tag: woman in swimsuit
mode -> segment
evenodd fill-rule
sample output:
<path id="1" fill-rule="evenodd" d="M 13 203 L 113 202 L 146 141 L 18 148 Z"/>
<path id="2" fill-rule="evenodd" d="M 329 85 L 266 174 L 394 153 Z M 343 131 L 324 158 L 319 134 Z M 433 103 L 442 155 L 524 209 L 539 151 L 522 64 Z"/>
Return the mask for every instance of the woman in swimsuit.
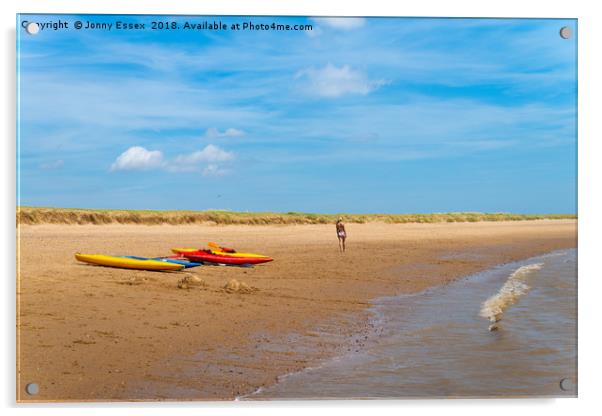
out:
<path id="1" fill-rule="evenodd" d="M 345 227 L 342 221 L 342 218 L 339 218 L 336 223 L 336 230 L 339 243 L 339 247 L 342 253 L 345 251 L 345 247 L 346 233 Z"/>

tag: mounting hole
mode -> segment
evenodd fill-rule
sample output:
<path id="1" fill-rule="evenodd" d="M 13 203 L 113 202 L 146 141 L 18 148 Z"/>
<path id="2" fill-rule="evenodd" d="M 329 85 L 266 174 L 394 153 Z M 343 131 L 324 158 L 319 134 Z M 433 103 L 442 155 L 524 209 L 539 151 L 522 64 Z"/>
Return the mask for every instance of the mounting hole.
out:
<path id="1" fill-rule="evenodd" d="M 565 26 L 560 29 L 559 33 L 562 39 L 568 39 L 571 37 L 572 33 L 571 27 Z"/>
<path id="2" fill-rule="evenodd" d="M 38 24 L 34 22 L 31 22 L 26 25 L 26 30 L 30 35 L 34 35 L 38 33 L 40 29 Z"/>
<path id="3" fill-rule="evenodd" d="M 571 379 L 569 378 L 563 378 L 562 380 L 561 378 L 559 385 L 561 390 L 566 391 L 573 391 L 573 383 Z"/>
<path id="4" fill-rule="evenodd" d="M 39 385 L 36 383 L 30 383 L 25 386 L 25 390 L 28 395 L 37 395 L 39 392 Z"/>

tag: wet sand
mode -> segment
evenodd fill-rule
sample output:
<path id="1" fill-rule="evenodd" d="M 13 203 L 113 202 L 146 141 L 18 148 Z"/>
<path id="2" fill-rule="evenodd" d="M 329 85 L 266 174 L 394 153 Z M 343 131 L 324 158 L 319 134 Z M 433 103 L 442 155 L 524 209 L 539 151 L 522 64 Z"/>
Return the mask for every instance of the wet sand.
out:
<path id="1" fill-rule="evenodd" d="M 380 223 L 348 224 L 348 251 L 339 254 L 333 225 L 259 226 L 28 225 L 20 227 L 20 275 L 18 287 L 18 400 L 23 401 L 49 401 L 185 399 L 229 400 L 275 382 L 279 375 L 304 368 L 342 351 L 366 330 L 367 317 L 364 312 L 370 305 L 370 300 L 380 296 L 419 291 L 503 263 L 523 259 L 557 249 L 576 247 L 577 223 L 573 220 L 543 220 L 539 221 L 389 225 Z M 171 273 L 124 270 L 91 266 L 75 262 L 73 252 L 152 256 L 167 255 L 171 246 L 202 246 L 208 241 L 218 241 L 241 250 L 271 254 L 276 261 L 251 268 L 207 266 Z M 233 277 L 255 289 L 250 293 L 227 293 L 222 287 Z M 177 288 L 181 278 L 195 275 L 206 284 Z M 295 335 L 315 335 L 313 345 L 295 345 Z M 34 382 L 41 386 L 38 396 L 25 395 L 24 385 Z M 328 326 L 332 335 L 325 338 L 316 328 Z"/>

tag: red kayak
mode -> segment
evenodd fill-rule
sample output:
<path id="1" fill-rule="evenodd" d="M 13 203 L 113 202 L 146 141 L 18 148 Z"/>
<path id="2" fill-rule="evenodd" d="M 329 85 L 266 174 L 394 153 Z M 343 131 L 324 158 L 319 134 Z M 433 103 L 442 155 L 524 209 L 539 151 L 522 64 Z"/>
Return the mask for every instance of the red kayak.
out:
<path id="1" fill-rule="evenodd" d="M 268 257 L 235 257 L 215 254 L 208 250 L 201 250 L 193 252 L 182 252 L 181 255 L 186 258 L 192 261 L 197 262 L 227 264 L 237 265 L 248 264 L 258 264 L 273 261 L 273 259 Z"/>

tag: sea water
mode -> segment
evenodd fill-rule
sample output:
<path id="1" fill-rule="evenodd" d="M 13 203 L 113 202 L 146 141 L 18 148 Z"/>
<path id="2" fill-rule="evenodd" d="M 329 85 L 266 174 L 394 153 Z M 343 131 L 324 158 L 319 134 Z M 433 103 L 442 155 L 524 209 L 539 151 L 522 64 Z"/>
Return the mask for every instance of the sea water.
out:
<path id="1" fill-rule="evenodd" d="M 417 294 L 380 298 L 373 303 L 374 325 L 379 334 L 359 349 L 327 361 L 317 367 L 281 377 L 276 384 L 247 395 L 244 399 L 450 397 L 470 397 L 577 396 L 577 274 L 576 249 L 570 249 L 551 253 L 519 262 L 507 264 Z"/>

